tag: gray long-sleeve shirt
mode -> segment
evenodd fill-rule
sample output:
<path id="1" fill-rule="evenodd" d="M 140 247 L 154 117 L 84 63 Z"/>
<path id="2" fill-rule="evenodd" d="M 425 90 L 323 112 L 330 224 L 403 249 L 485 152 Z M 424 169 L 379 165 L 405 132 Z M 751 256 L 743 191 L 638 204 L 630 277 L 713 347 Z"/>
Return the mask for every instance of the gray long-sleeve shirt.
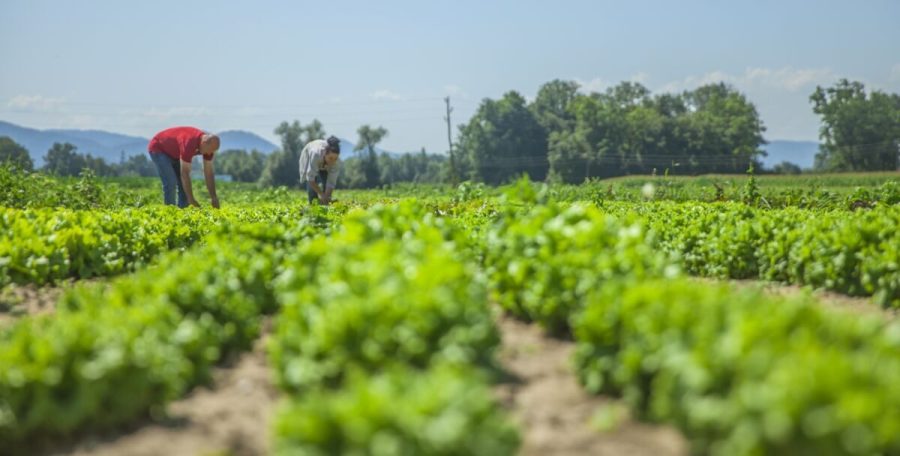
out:
<path id="1" fill-rule="evenodd" d="M 328 173 L 327 180 L 325 186 L 326 191 L 334 189 L 341 169 L 341 164 L 340 157 L 333 165 L 328 166 L 325 161 L 327 142 L 321 139 L 309 142 L 303 149 L 300 155 L 299 164 L 299 169 L 301 182 L 307 182 L 314 181 L 320 170 L 326 170 Z"/>

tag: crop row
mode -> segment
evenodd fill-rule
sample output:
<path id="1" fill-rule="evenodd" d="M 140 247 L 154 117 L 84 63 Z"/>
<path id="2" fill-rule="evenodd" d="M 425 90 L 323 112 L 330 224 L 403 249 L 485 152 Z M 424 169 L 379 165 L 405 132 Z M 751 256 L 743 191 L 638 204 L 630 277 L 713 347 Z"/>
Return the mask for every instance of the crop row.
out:
<path id="1" fill-rule="evenodd" d="M 180 396 L 190 387 L 208 381 L 211 366 L 228 355 L 248 348 L 259 332 L 261 315 L 276 309 L 271 283 L 286 243 L 293 243 L 308 236 L 315 229 L 307 223 L 288 230 L 267 224 L 233 225 L 226 232 L 183 254 L 174 252 L 163 256 L 156 265 L 110 282 L 108 286 L 79 287 L 63 297 L 55 314 L 24 318 L 0 330 L 0 429 L 0 447 L 16 449 L 28 442 L 71 435 L 77 431 L 106 430 L 149 413 L 162 411 L 166 403 Z"/>
<path id="2" fill-rule="evenodd" d="M 572 334 L 578 345 L 576 363 L 580 378 L 590 391 L 621 394 L 643 418 L 674 424 L 686 434 L 697 453 L 730 454 L 893 454 L 900 452 L 900 387 L 892 380 L 900 374 L 900 325 L 828 311 L 807 299 L 794 301 L 681 278 L 678 258 L 660 251 L 651 231 L 646 231 L 639 217 L 626 223 L 587 205 L 564 206 L 552 203 L 503 216 L 489 233 L 484 261 L 493 295 L 505 309 L 523 318 L 536 321 L 555 332 Z"/>
<path id="3" fill-rule="evenodd" d="M 211 367 L 222 359 L 247 348 L 259 333 L 261 315 L 281 310 L 270 350 L 280 385 L 289 397 L 276 418 L 277 451 L 289 455 L 297 451 L 324 454 L 364 450 L 376 453 L 509 454 L 515 451 L 519 437 L 487 389 L 494 372 L 493 357 L 499 338 L 485 300 L 485 286 L 472 262 L 454 250 L 455 239 L 465 239 L 460 232 L 413 203 L 392 208 L 377 207 L 347 217 L 335 234 L 321 223 L 327 212 L 313 212 L 289 230 L 278 224 L 226 224 L 206 241 L 184 253 L 164 254 L 156 264 L 103 286 L 80 287 L 63 298 L 55 315 L 21 319 L 0 333 L 0 448 L 25 453 L 34 441 L 114 428 L 149 413 L 162 414 L 166 404 L 192 387 L 208 381 Z"/>
<path id="4" fill-rule="evenodd" d="M 883 307 L 900 307 L 900 206 L 891 206 L 851 213 L 843 211 L 810 211 L 798 209 L 766 210 L 752 208 L 739 204 L 712 204 L 706 205 L 661 203 L 627 207 L 614 205 L 604 206 L 605 210 L 621 215 L 638 212 L 658 237 L 658 246 L 665 251 L 678 255 L 684 268 L 692 274 L 719 278 L 758 279 L 813 286 L 856 296 L 871 296 Z"/>
<path id="5" fill-rule="evenodd" d="M 343 454 L 513 454 L 518 446 L 518 435 L 489 393 L 488 382 L 495 369 L 493 356 L 500 339 L 487 303 L 484 282 L 455 239 L 463 239 L 446 221 L 425 213 L 417 204 L 402 204 L 393 208 L 378 207 L 348 215 L 334 235 L 305 243 L 286 260 L 285 273 L 277 280 L 276 293 L 282 305 L 271 346 L 271 357 L 281 388 L 289 398 L 275 418 L 276 453 L 320 455 Z"/>
<path id="6" fill-rule="evenodd" d="M 298 210 L 278 206 L 249 209 L 225 209 L 218 211 L 179 210 L 171 207 L 155 206 L 146 208 L 99 211 L 78 211 L 62 209 L 0 209 L 0 287 L 9 283 L 24 283 L 45 284 L 68 278 L 84 278 L 113 275 L 135 270 L 165 252 L 187 248 L 226 223 L 276 222 L 299 216 Z"/>

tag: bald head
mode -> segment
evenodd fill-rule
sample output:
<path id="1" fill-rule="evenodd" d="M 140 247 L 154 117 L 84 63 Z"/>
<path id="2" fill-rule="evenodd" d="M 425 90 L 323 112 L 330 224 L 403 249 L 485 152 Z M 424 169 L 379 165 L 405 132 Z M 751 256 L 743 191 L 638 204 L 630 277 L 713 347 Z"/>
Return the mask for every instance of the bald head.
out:
<path id="1" fill-rule="evenodd" d="M 206 134 L 201 138 L 200 149 L 200 154 L 207 156 L 211 156 L 219 149 L 220 145 L 220 140 L 218 136 L 211 134 Z"/>

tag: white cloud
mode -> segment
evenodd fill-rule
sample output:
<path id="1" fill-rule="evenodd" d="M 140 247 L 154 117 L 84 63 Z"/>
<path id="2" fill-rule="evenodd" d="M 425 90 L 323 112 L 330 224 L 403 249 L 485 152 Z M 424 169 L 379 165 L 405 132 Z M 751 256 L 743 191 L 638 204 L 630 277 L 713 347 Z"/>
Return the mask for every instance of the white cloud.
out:
<path id="1" fill-rule="evenodd" d="M 77 115 L 73 115 L 63 119 L 64 124 L 65 122 L 64 128 L 82 129 L 92 129 L 96 128 L 100 121 L 95 116 L 87 114 L 81 114 Z"/>
<path id="2" fill-rule="evenodd" d="M 385 89 L 380 89 L 372 93 L 371 96 L 373 99 L 381 101 L 382 100 L 396 101 L 403 100 L 404 97 L 392 91 Z"/>
<path id="3" fill-rule="evenodd" d="M 585 81 L 574 77 L 574 81 L 579 85 L 579 92 L 587 94 L 594 92 L 603 92 L 610 84 L 606 81 L 601 78 L 594 78 L 588 81 Z"/>
<path id="4" fill-rule="evenodd" d="M 601 93 L 615 84 L 602 78 L 597 77 L 587 81 L 577 78 L 572 78 L 579 86 L 579 92 L 587 94 L 596 92 Z M 627 81 L 634 82 L 645 85 L 649 79 L 649 74 L 645 72 L 638 72 L 627 79 Z"/>
<path id="5" fill-rule="evenodd" d="M 238 116 L 250 116 L 250 117 L 263 115 L 268 114 L 268 111 L 260 107 L 250 106 L 242 106 L 235 110 L 234 114 Z"/>
<path id="6" fill-rule="evenodd" d="M 642 84 L 646 84 L 647 80 L 649 79 L 649 75 L 645 72 L 638 72 L 630 78 L 630 81 L 635 82 Z"/>
<path id="7" fill-rule="evenodd" d="M 900 81 L 900 63 L 893 65 L 891 72 L 891 80 L 894 81 Z"/>
<path id="8" fill-rule="evenodd" d="M 689 76 L 679 81 L 671 81 L 659 87 L 658 92 L 675 92 L 695 88 L 702 85 L 720 82 L 725 82 L 736 86 L 740 89 L 757 88 L 771 88 L 793 92 L 819 84 L 830 84 L 835 77 L 831 69 L 823 68 L 806 68 L 796 69 L 792 67 L 784 67 L 779 69 L 763 68 L 747 68 L 743 74 L 732 74 L 719 70 L 696 76 Z"/>
<path id="9" fill-rule="evenodd" d="M 825 84 L 831 81 L 834 77 L 832 71 L 826 68 L 818 69 L 794 69 L 790 67 L 786 67 L 777 70 L 773 70 L 764 68 L 758 68 L 748 69 L 745 73 L 744 78 L 747 83 L 758 83 L 769 86 L 794 91 L 810 86 L 818 84 Z"/>
<path id="10" fill-rule="evenodd" d="M 174 107 L 162 109 L 158 108 L 153 108 L 143 111 L 142 115 L 148 117 L 162 119 L 209 116 L 213 114 L 213 112 L 210 108 L 199 106 L 192 107 L 188 106 L 182 107 Z"/>
<path id="11" fill-rule="evenodd" d="M 56 111 L 60 109 L 65 101 L 63 98 L 57 98 L 47 97 L 40 95 L 19 95 L 10 99 L 7 103 L 7 107 L 21 109 L 39 111 Z"/>

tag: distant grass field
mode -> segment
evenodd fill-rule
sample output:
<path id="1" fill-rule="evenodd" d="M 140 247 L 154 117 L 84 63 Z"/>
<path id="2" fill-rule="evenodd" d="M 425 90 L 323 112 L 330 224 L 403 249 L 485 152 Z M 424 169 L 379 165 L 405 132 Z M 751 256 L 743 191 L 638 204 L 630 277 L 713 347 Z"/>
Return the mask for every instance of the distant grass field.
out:
<path id="1" fill-rule="evenodd" d="M 577 185 L 550 184 L 549 189 L 552 197 L 559 200 L 624 201 L 662 200 L 707 202 L 712 201 L 745 201 L 750 190 L 763 198 L 765 207 L 787 207 L 849 208 L 855 201 L 892 203 L 900 198 L 900 172 L 782 175 L 754 175 L 755 191 L 748 185 L 750 177 L 745 174 L 688 176 L 638 175 L 596 180 Z M 25 175 L 0 167 L 0 207 L 68 207 L 72 208 L 131 207 L 161 203 L 160 182 L 154 177 L 103 178 L 99 177 L 81 177 L 59 178 L 36 173 Z M 337 200 L 364 202 L 387 201 L 410 197 L 444 200 L 467 200 L 498 196 L 506 191 L 510 186 L 490 187 L 476 183 L 464 183 L 457 186 L 429 184 L 398 183 L 386 185 L 381 188 L 364 190 L 342 188 L 339 180 L 336 196 Z M 300 188 L 262 188 L 254 183 L 217 182 L 218 193 L 223 204 L 230 205 L 238 204 L 281 203 L 306 204 L 306 193 Z M 194 190 L 200 202 L 206 201 L 206 191 L 202 181 L 195 181 Z"/>
<path id="2" fill-rule="evenodd" d="M 835 191 L 846 190 L 852 191 L 857 187 L 877 187 L 888 181 L 900 181 L 900 171 L 890 172 L 816 174 L 788 175 L 756 175 L 755 178 L 760 188 L 788 190 L 802 188 L 802 189 L 817 188 Z M 626 188 L 639 188 L 648 182 L 669 182 L 673 185 L 688 187 L 711 187 L 715 184 L 735 186 L 744 186 L 750 177 L 745 174 L 732 175 L 724 174 L 711 174 L 698 176 L 653 176 L 647 175 L 615 177 L 598 181 L 598 183 L 611 184 Z"/>

